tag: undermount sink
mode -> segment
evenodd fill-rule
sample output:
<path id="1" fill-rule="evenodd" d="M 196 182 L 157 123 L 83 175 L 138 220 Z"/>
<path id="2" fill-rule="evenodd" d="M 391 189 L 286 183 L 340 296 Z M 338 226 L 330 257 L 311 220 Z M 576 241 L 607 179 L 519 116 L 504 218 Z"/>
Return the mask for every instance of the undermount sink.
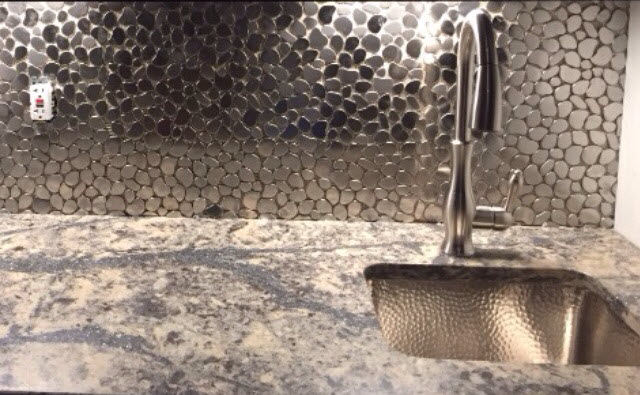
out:
<path id="1" fill-rule="evenodd" d="M 373 302 L 383 336 L 393 348 L 411 356 L 434 358 L 509 362 L 590 365 L 640 366 L 640 338 L 637 323 L 630 315 L 624 319 L 615 310 L 606 291 L 594 280 L 580 273 L 566 270 L 494 268 L 423 265 L 393 265 L 381 264 L 368 267 L 364 274 L 372 293 Z"/>

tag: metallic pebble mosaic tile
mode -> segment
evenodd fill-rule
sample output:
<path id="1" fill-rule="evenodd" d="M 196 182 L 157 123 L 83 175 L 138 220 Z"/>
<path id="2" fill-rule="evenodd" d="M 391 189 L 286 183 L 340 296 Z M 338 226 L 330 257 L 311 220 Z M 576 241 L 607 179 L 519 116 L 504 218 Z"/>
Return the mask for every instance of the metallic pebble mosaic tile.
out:
<path id="1" fill-rule="evenodd" d="M 457 33 L 464 15 L 477 6 L 486 7 L 494 16 L 504 88 L 504 132 L 486 135 L 477 145 L 474 166 L 475 189 L 480 204 L 500 204 L 506 192 L 506 176 L 511 168 L 523 169 L 526 187 L 516 203 L 515 218 L 524 225 L 612 226 L 626 55 L 628 4 L 623 1 L 466 2 L 356 2 L 186 3 L 10 2 L 0 4 L 0 210 L 7 212 L 233 217 L 252 218 L 425 221 L 439 221 L 449 179 L 440 169 L 449 161 L 449 143 L 454 120 Z M 29 79 L 46 74 L 55 80 L 59 115 L 51 122 L 32 122 L 29 113 Z"/>

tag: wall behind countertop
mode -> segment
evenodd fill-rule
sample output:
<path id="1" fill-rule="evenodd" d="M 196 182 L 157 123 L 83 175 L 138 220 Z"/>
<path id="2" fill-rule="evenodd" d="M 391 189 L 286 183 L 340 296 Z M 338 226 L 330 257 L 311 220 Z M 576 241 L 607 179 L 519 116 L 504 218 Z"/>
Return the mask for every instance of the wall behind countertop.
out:
<path id="1" fill-rule="evenodd" d="M 634 73 L 629 75 L 626 84 L 628 88 L 624 96 L 624 113 L 621 128 L 621 138 L 624 143 L 620 148 L 619 182 L 616 195 L 617 199 L 615 229 L 637 245 L 640 246 L 640 191 L 640 155 L 636 152 L 640 144 L 640 135 L 639 131 L 640 117 L 640 74 Z M 640 3 L 635 2 L 630 5 L 628 34 L 629 38 L 628 66 L 631 71 L 640 67 Z"/>
<path id="2" fill-rule="evenodd" d="M 0 4 L 0 209 L 11 212 L 150 215 L 306 219 L 438 221 L 449 180 L 436 169 L 449 161 L 448 147 L 454 118 L 456 32 L 464 15 L 480 4 L 494 15 L 505 90 L 504 112 L 505 132 L 486 135 L 477 145 L 474 167 L 475 190 L 480 204 L 500 204 L 506 192 L 506 176 L 511 168 L 524 169 L 525 187 L 514 214 L 521 223 L 612 226 L 624 79 L 628 11 L 626 2 L 525 2 L 259 3 L 93 3 L 16 2 Z M 50 123 L 31 122 L 28 110 L 28 76 L 49 75 L 57 80 L 58 116 Z"/>

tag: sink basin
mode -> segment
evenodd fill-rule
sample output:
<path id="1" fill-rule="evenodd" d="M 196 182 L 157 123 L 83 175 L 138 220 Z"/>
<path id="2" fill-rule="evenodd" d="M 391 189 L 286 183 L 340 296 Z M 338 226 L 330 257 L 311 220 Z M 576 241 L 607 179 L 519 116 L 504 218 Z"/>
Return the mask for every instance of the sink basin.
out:
<path id="1" fill-rule="evenodd" d="M 376 313 L 384 338 L 395 349 L 411 356 L 433 358 L 531 363 L 616 365 L 621 366 L 640 366 L 640 337 L 637 332 L 640 327 L 633 317 L 622 311 L 622 306 L 594 280 L 580 273 L 566 270 L 491 268 L 421 265 L 391 265 L 381 264 L 368 267 L 365 271 L 365 277 L 370 288 Z"/>

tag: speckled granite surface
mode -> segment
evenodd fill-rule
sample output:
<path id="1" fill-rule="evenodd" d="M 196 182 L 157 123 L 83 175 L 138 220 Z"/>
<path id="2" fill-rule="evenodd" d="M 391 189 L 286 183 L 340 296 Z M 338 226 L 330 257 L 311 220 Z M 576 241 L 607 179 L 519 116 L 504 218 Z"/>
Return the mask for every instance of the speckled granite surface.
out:
<path id="1" fill-rule="evenodd" d="M 633 315 L 640 316 L 640 251 L 610 230 L 547 228 L 513 228 L 507 232 L 475 231 L 475 241 L 480 257 L 464 261 L 437 256 L 443 228 L 426 224 L 262 221 L 17 215 L 0 217 L 0 290 L 0 389 L 84 392 L 174 392 L 195 391 L 221 393 L 399 393 L 635 394 L 640 389 L 640 368 L 506 364 L 410 358 L 389 348 L 381 336 L 362 271 L 374 263 L 456 264 L 576 269 L 599 280 Z"/>

